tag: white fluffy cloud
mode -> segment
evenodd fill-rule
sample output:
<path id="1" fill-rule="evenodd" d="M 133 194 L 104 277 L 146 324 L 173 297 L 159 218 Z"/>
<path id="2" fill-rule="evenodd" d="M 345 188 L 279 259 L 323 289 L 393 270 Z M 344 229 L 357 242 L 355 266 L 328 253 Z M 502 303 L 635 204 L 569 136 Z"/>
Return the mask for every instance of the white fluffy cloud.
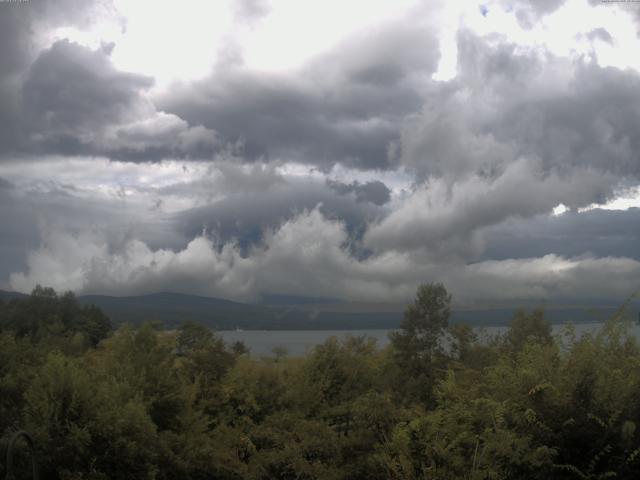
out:
<path id="1" fill-rule="evenodd" d="M 27 272 L 11 274 L 9 287 L 21 291 L 28 291 L 40 282 L 61 290 L 70 289 L 86 293 L 97 292 L 117 295 L 163 291 L 181 291 L 241 300 L 252 300 L 263 294 L 304 294 L 372 301 L 405 301 L 411 297 L 418 283 L 435 280 L 444 281 L 454 294 L 458 302 L 464 304 L 485 300 L 534 300 L 552 298 L 593 298 L 595 292 L 601 298 L 623 298 L 633 293 L 633 286 L 640 282 L 640 262 L 626 258 L 564 258 L 557 255 L 466 264 L 461 262 L 444 265 L 427 261 L 418 262 L 408 254 L 390 251 L 358 261 L 350 254 L 347 234 L 341 222 L 326 219 L 317 209 L 297 215 L 267 234 L 263 243 L 244 256 L 234 243 L 221 244 L 205 233 L 192 240 L 183 250 L 152 249 L 139 240 L 131 239 L 113 251 L 105 239 L 96 233 L 72 234 L 48 231 L 41 247 L 29 255 Z"/>

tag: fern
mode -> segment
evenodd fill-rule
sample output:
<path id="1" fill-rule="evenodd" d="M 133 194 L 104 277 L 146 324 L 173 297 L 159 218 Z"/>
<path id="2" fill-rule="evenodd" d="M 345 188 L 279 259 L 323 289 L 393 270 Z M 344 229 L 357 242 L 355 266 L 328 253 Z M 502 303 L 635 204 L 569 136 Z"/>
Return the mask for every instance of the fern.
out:
<path id="1" fill-rule="evenodd" d="M 640 454 L 640 447 L 632 451 L 627 457 L 626 462 L 627 464 L 631 464 L 637 459 Z"/>
<path id="2" fill-rule="evenodd" d="M 611 445 L 607 444 L 593 457 L 589 463 L 589 471 L 593 471 L 598 463 L 602 458 L 604 455 L 609 454 L 612 449 Z"/>
<path id="3" fill-rule="evenodd" d="M 574 474 L 576 477 L 587 480 L 590 478 L 579 469 L 573 465 L 569 464 L 554 464 L 553 466 L 558 469 L 561 470 Z"/>

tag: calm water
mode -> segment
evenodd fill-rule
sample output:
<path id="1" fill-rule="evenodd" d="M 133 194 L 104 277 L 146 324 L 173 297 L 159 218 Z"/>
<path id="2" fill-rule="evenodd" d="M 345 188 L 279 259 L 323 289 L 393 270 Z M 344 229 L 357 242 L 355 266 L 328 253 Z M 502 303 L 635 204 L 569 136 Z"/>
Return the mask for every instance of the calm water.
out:
<path id="1" fill-rule="evenodd" d="M 389 344 L 388 334 L 394 330 L 375 330 L 320 330 L 262 331 L 255 330 L 241 331 L 221 331 L 217 332 L 228 342 L 241 341 L 249 348 L 252 355 L 257 356 L 273 355 L 272 350 L 276 347 L 284 347 L 289 355 L 296 356 L 302 355 L 315 346 L 322 343 L 330 337 L 335 336 L 341 338 L 348 336 L 366 336 L 376 338 L 378 346 L 383 347 Z M 599 323 L 575 323 L 574 327 L 578 335 L 588 332 L 595 332 L 603 325 Z M 505 331 L 507 327 L 484 327 L 477 330 L 481 337 L 494 335 Z M 562 332 L 566 325 L 553 325 L 554 335 Z M 640 325 L 634 324 L 631 331 L 640 339 Z"/>

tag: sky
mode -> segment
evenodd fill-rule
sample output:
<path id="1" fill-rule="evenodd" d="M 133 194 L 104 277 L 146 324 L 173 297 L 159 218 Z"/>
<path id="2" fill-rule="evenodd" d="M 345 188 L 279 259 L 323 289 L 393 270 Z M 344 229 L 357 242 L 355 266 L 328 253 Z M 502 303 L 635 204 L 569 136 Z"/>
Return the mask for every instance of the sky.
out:
<path id="1" fill-rule="evenodd" d="M 0 289 L 28 292 L 37 284 L 87 294 L 130 295 L 169 291 L 255 302 L 267 295 L 300 295 L 355 301 L 396 302 L 410 299 L 420 283 L 443 282 L 458 304 L 605 299 L 621 302 L 640 289 L 640 19 L 640 3 L 591 0 L 463 0 L 326 0 L 321 2 L 302 0 L 0 0 Z"/>

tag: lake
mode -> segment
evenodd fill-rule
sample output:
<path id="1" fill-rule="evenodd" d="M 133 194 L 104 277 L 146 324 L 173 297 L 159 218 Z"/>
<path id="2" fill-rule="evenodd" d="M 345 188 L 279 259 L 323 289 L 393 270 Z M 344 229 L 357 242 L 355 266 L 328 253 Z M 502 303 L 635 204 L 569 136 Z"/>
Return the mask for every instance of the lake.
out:
<path id="1" fill-rule="evenodd" d="M 389 342 L 388 334 L 394 330 L 376 329 L 366 330 L 261 330 L 231 331 L 217 331 L 227 342 L 243 341 L 253 356 L 273 356 L 272 350 L 276 347 L 285 347 L 289 356 L 298 356 L 303 355 L 314 346 L 322 343 L 329 338 L 333 336 L 340 338 L 348 336 L 366 336 L 375 338 L 379 347 L 386 347 Z M 578 336 L 587 332 L 595 332 L 602 327 L 602 323 L 575 323 L 574 327 Z M 508 327 L 500 326 L 484 327 L 476 329 L 480 336 L 491 336 L 505 331 Z M 558 334 L 562 332 L 566 325 L 562 324 L 553 324 L 553 333 Z M 636 337 L 640 338 L 640 325 L 633 324 L 632 331 Z"/>

